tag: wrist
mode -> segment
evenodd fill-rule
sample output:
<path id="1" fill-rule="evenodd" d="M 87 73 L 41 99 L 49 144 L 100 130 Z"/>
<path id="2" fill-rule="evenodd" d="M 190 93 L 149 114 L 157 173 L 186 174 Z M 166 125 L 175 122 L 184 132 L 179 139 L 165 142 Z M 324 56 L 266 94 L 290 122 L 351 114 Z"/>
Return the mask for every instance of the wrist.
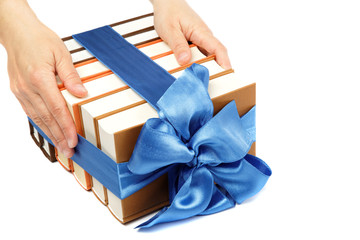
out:
<path id="1" fill-rule="evenodd" d="M 0 0 L 0 43 L 4 45 L 6 49 L 8 45 L 9 45 L 14 41 L 21 35 L 23 35 L 26 29 L 30 29 L 40 23 L 33 11 L 31 9 L 26 0 Z"/>
<path id="2" fill-rule="evenodd" d="M 153 5 L 153 6 L 161 4 L 173 4 L 175 2 L 187 2 L 184 0 L 150 0 L 150 1 Z"/>

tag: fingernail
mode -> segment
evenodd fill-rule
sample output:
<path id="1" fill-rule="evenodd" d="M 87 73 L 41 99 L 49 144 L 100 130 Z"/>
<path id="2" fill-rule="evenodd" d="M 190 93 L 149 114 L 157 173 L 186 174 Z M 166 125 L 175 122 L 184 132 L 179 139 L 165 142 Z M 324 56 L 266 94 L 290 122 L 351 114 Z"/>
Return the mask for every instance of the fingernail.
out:
<path id="1" fill-rule="evenodd" d="M 223 69 L 228 70 L 232 68 L 230 64 L 231 63 L 224 63 L 218 62 L 218 63 Z"/>
<path id="2" fill-rule="evenodd" d="M 77 144 L 77 143 L 78 142 L 73 139 L 68 139 L 67 144 L 68 142 L 68 147 L 71 148 L 75 148 Z"/>
<path id="3" fill-rule="evenodd" d="M 71 158 L 72 156 L 72 151 L 70 149 L 67 149 L 63 150 L 63 153 L 66 158 Z"/>
<path id="4" fill-rule="evenodd" d="M 224 63 L 223 68 L 227 70 L 232 68 L 231 64 L 225 64 Z"/>
<path id="5" fill-rule="evenodd" d="M 187 52 L 182 52 L 181 54 L 180 52 L 178 59 L 179 63 L 183 64 L 187 63 L 187 62 L 189 58 L 189 56 Z"/>
<path id="6" fill-rule="evenodd" d="M 61 147 L 57 145 L 56 147 L 58 152 L 59 152 L 63 155 L 65 154 L 62 152 L 64 152 L 62 148 Z"/>
<path id="7" fill-rule="evenodd" d="M 70 148 L 74 148 L 76 146 L 73 140 L 69 139 L 71 140 L 68 140 L 68 147 Z"/>
<path id="8" fill-rule="evenodd" d="M 85 87 L 81 84 L 77 84 L 74 86 L 74 90 L 75 90 L 81 93 L 87 93 L 87 91 Z"/>

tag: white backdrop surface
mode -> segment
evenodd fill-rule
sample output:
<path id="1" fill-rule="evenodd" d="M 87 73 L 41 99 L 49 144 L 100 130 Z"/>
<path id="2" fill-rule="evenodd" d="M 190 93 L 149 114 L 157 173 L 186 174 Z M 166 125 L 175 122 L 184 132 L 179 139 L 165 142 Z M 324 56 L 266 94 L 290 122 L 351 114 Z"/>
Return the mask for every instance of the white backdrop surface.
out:
<path id="1" fill-rule="evenodd" d="M 220 239 L 312 239 L 330 237 L 334 239 L 359 239 L 360 209 L 360 152 L 360 68 L 360 5 L 358 1 L 309 0 L 299 1 L 274 0 L 236 1 L 189 0 L 189 4 L 194 8 L 228 49 L 233 67 L 241 80 L 251 79 L 257 82 L 257 155 L 267 162 L 273 170 L 273 175 L 264 189 L 256 196 L 232 209 L 210 216 L 200 217 L 156 227 L 149 231 L 139 231 L 132 229 L 145 219 L 141 219 L 125 226 L 117 222 L 92 194 L 83 190 L 77 183 L 71 174 L 67 173 L 58 163 L 50 164 L 34 144 L 29 135 L 26 117 L 16 99 L 10 91 L 6 65 L 6 51 L 0 46 L 0 92 L 1 108 L 0 127 L 1 131 L 0 202 L 0 239 L 158 239 L 194 239 L 189 237 Z M 110 0 L 94 1 L 76 0 L 48 1 L 30 0 L 30 4 L 41 20 L 62 37 L 139 15 L 151 12 L 153 6 L 146 0 L 134 0 L 130 1 Z"/>

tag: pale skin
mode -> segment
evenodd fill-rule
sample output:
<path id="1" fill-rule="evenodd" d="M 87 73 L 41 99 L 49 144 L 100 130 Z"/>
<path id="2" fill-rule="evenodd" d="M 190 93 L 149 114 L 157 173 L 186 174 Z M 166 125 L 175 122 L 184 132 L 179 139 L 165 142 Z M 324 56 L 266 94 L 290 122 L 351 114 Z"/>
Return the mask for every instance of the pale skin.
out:
<path id="1" fill-rule="evenodd" d="M 26 0 L 0 0 L 0 42 L 6 49 L 8 56 L 8 72 L 10 80 L 10 87 L 25 112 L 44 132 L 52 141 L 57 149 L 70 159 L 74 153 L 74 148 L 78 141 L 74 123 L 63 98 L 57 86 L 55 77 L 57 73 L 69 92 L 78 97 L 85 97 L 87 92 L 78 75 L 72 63 L 71 57 L 62 40 L 51 30 L 38 20 L 36 16 L 29 6 Z M 192 57 L 187 41 L 194 42 L 205 54 L 215 54 L 217 63 L 226 69 L 231 68 L 226 48 L 215 38 L 210 30 L 202 20 L 189 6 L 184 0 L 151 0 L 154 10 L 155 28 L 159 35 L 173 50 L 178 62 L 182 65 L 188 63 Z"/>

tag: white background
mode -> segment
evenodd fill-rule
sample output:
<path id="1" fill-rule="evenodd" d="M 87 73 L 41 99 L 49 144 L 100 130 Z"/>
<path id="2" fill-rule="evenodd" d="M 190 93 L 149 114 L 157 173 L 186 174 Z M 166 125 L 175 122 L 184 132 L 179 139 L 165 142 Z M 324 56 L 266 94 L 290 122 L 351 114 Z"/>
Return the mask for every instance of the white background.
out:
<path id="1" fill-rule="evenodd" d="M 257 154 L 271 166 L 273 174 L 265 188 L 255 197 L 230 210 L 206 217 L 197 217 L 177 223 L 162 225 L 149 231 L 139 231 L 132 229 L 144 219 L 125 226 L 117 222 L 92 194 L 83 190 L 69 173 L 62 169 L 58 163 L 50 164 L 34 144 L 29 135 L 26 117 L 17 101 L 10 91 L 6 67 L 6 51 L 0 46 L 0 93 L 1 107 L 0 130 L 1 134 L 0 199 L 0 239 L 19 239 L 24 238 L 51 239 L 186 239 L 191 236 L 204 238 L 221 239 L 312 239 L 330 237 L 334 239 L 359 239 L 360 211 L 360 153 L 360 116 L 359 112 L 360 102 L 360 9 L 358 1 L 306 0 L 299 1 L 275 0 L 230 1 L 189 0 L 190 5 L 197 11 L 217 36 L 228 48 L 233 66 L 240 79 L 251 79 L 257 82 Z M 83 0 L 41 1 L 31 0 L 30 4 L 40 19 L 62 37 L 153 11 L 152 6 L 147 0 L 122 1 L 118 0 L 87 1 Z"/>

